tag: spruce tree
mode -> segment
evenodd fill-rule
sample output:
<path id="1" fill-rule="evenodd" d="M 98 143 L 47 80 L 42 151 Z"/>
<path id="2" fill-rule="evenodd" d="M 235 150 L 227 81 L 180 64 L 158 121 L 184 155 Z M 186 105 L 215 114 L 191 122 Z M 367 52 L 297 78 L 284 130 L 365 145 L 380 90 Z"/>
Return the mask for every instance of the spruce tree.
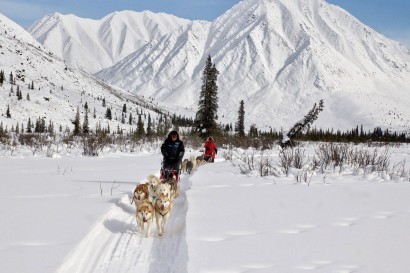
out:
<path id="1" fill-rule="evenodd" d="M 150 114 L 148 114 L 147 130 L 146 134 L 148 135 L 146 136 L 152 136 L 153 134 L 152 123 Z"/>
<path id="2" fill-rule="evenodd" d="M 29 118 L 27 123 L 27 127 L 26 132 L 28 133 L 32 133 L 32 131 L 31 127 L 32 127 L 31 123 L 31 119 Z"/>
<path id="3" fill-rule="evenodd" d="M 50 118 L 48 128 L 47 130 L 49 134 L 54 134 L 54 125 L 52 121 L 51 120 Z"/>
<path id="4" fill-rule="evenodd" d="M 112 116 L 111 109 L 108 107 L 106 111 L 105 118 L 110 119 L 108 120 L 112 120 Z"/>
<path id="5" fill-rule="evenodd" d="M 315 103 L 313 107 L 304 118 L 304 119 L 294 124 L 292 128 L 287 132 L 283 135 L 283 138 L 281 142 L 281 146 L 284 147 L 291 145 L 292 138 L 293 138 L 299 133 L 301 133 L 305 131 L 310 128 L 310 127 L 316 119 L 317 119 L 320 112 L 323 111 L 324 105 L 323 100 L 320 100 L 318 105 Z"/>
<path id="6" fill-rule="evenodd" d="M 80 118 L 80 114 L 79 107 L 77 107 L 77 111 L 74 122 L 74 129 L 73 133 L 75 136 L 80 134 L 81 132 Z"/>
<path id="7" fill-rule="evenodd" d="M 11 115 L 9 106 L 8 104 L 6 112 L 6 116 L 7 118 L 11 118 Z"/>
<path id="8" fill-rule="evenodd" d="M 217 78 L 219 73 L 214 64 L 212 62 L 210 54 L 207 59 L 205 67 L 203 71 L 202 78 L 202 83 L 200 95 L 198 105 L 198 111 L 195 118 L 195 126 L 201 137 L 206 137 L 212 135 L 216 132 L 217 126 L 216 119 L 217 121 L 218 99 L 218 93 Z"/>
<path id="9" fill-rule="evenodd" d="M 126 113 L 127 112 L 127 108 L 125 103 L 123 106 L 123 113 Z"/>
<path id="10" fill-rule="evenodd" d="M 132 114 L 131 112 L 129 115 L 129 119 L 128 124 L 132 125 L 132 119 L 133 121 Z"/>
<path id="11" fill-rule="evenodd" d="M 88 112 L 88 108 L 87 108 L 84 115 L 84 119 L 83 126 L 82 130 L 83 134 L 89 134 L 90 131 L 89 127 Z"/>
<path id="12" fill-rule="evenodd" d="M 241 138 L 245 137 L 245 128 L 244 123 L 245 113 L 244 106 L 244 102 L 245 101 L 241 100 L 239 109 L 238 114 L 238 120 L 236 125 L 236 129 L 238 137 L 242 137 Z"/>
<path id="13" fill-rule="evenodd" d="M 2 69 L 0 72 L 0 86 L 3 86 L 4 80 L 4 72 Z"/>
<path id="14" fill-rule="evenodd" d="M 145 133 L 144 127 L 144 123 L 142 121 L 141 115 L 138 115 L 137 129 L 136 133 L 138 137 L 142 137 Z"/>

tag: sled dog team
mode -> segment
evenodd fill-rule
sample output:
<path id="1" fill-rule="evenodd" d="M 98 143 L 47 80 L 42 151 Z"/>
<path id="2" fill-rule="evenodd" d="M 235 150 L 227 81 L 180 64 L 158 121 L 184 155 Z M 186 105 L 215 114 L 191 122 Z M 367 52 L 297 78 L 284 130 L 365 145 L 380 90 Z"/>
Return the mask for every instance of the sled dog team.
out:
<path id="1" fill-rule="evenodd" d="M 156 221 L 158 234 L 161 237 L 164 232 L 164 228 L 171 214 L 174 199 L 179 196 L 179 184 L 174 176 L 166 180 L 161 181 L 156 175 L 151 174 L 147 178 L 146 182 L 137 185 L 134 191 L 131 204 L 134 201 L 136 208 L 136 216 L 137 228 L 141 233 L 145 232 L 146 237 L 150 236 L 154 217 Z M 193 156 L 189 159 L 185 159 L 182 163 L 181 169 L 182 173 L 186 172 L 190 174 L 200 166 L 206 163 L 202 155 L 197 157 Z"/>
<path id="2" fill-rule="evenodd" d="M 186 173 L 190 174 L 200 166 L 206 163 L 206 162 L 204 159 L 204 155 L 201 155 L 201 156 L 194 157 L 196 156 L 191 156 L 190 159 L 185 159 L 182 161 L 181 168 L 181 172 L 183 173 L 187 172 Z"/>
<path id="3" fill-rule="evenodd" d="M 145 235 L 146 237 L 150 236 L 152 226 L 154 217 L 155 217 L 157 225 L 158 235 L 162 236 L 165 225 L 170 216 L 173 205 L 173 200 L 178 197 L 178 184 L 175 177 L 171 177 L 170 179 L 162 181 L 155 175 L 149 175 L 146 183 L 144 183 L 137 185 L 134 191 L 133 198 L 136 208 L 136 216 L 137 228 L 142 234 L 146 223 L 146 231 Z"/>

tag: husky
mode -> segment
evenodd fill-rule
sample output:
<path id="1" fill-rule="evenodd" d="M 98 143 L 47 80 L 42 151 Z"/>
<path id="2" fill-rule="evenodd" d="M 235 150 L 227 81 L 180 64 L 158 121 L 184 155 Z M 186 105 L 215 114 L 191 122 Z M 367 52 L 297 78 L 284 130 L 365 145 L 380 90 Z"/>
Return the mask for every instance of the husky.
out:
<path id="1" fill-rule="evenodd" d="M 149 201 L 142 201 L 137 207 L 136 217 L 137 227 L 141 234 L 143 233 L 145 223 L 147 224 L 146 227 L 147 225 L 145 236 L 146 237 L 150 236 L 152 225 L 153 219 L 155 214 L 155 210 L 153 204 Z"/>
<path id="2" fill-rule="evenodd" d="M 136 210 L 138 206 L 138 204 L 139 204 L 144 201 L 149 199 L 148 185 L 146 184 L 140 184 L 138 185 L 137 185 L 134 191 L 132 201 L 135 202 Z"/>
<path id="3" fill-rule="evenodd" d="M 181 172 L 183 173 L 187 172 L 187 164 L 189 161 L 188 159 L 184 159 L 182 162 L 181 167 Z"/>
<path id="4" fill-rule="evenodd" d="M 198 167 L 204 164 L 205 164 L 204 155 L 202 155 L 197 157 L 196 158 L 196 162 Z"/>
<path id="5" fill-rule="evenodd" d="M 160 183 L 162 184 L 158 185 L 156 193 L 156 196 L 158 196 L 162 194 L 166 195 L 171 196 L 171 185 L 167 183 Z"/>
<path id="6" fill-rule="evenodd" d="M 164 184 L 168 184 L 170 187 L 170 198 L 174 199 L 178 197 L 179 195 L 179 186 L 175 176 L 170 177 L 170 178 L 163 181 Z"/>
<path id="7" fill-rule="evenodd" d="M 170 216 L 173 205 L 171 200 L 168 194 L 161 194 L 156 198 L 155 207 L 155 214 L 158 232 L 158 235 L 161 236 L 163 235 L 165 225 L 168 220 L 169 216 Z"/>
<path id="8" fill-rule="evenodd" d="M 193 165 L 192 161 L 187 161 L 186 164 L 186 171 L 188 174 L 192 174 L 191 173 L 193 170 Z"/>
<path id="9" fill-rule="evenodd" d="M 149 195 L 151 199 L 155 199 L 155 194 L 157 190 L 158 185 L 161 183 L 159 178 L 155 175 L 151 174 L 152 175 L 149 175 L 147 179 L 148 179 L 149 191 Z"/>

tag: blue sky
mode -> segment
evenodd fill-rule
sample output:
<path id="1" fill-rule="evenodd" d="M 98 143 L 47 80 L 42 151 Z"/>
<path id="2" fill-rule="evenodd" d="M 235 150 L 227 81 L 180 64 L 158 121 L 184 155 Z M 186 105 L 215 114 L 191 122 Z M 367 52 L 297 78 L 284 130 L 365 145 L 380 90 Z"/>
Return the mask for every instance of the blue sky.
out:
<path id="1" fill-rule="evenodd" d="M 155 12 L 163 12 L 173 14 L 179 17 L 190 19 L 203 19 L 211 21 L 226 11 L 240 0 L 35 0 L 0 0 L 0 12 L 24 27 L 28 26 L 36 20 L 48 14 L 56 12 L 64 14 L 74 14 L 80 17 L 99 19 L 112 12 L 118 10 L 133 10 L 137 11 L 148 10 Z M 338 5 L 352 14 L 365 24 L 388 37 L 402 42 L 410 48 L 410 0 L 327 0 L 327 2 Z"/>

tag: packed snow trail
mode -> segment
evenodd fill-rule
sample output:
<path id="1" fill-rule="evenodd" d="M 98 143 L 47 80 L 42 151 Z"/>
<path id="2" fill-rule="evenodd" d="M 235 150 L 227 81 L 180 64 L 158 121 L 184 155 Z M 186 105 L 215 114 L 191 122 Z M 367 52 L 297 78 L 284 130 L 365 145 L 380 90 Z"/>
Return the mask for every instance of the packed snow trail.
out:
<path id="1" fill-rule="evenodd" d="M 89 233 L 73 251 L 63 265 L 58 269 L 57 273 L 82 273 L 86 272 L 105 273 L 118 273 L 137 272 L 158 273 L 169 272 L 182 273 L 187 272 L 188 252 L 186 238 L 186 225 L 187 203 L 185 190 L 189 187 L 189 176 L 182 176 L 180 184 L 181 188 L 179 197 L 174 200 L 174 206 L 163 236 L 158 237 L 155 220 L 154 222 L 150 238 L 146 238 L 136 229 L 135 208 L 134 204 L 130 205 L 129 196 L 125 196 L 121 199 L 115 202 L 111 209 L 96 223 Z"/>

